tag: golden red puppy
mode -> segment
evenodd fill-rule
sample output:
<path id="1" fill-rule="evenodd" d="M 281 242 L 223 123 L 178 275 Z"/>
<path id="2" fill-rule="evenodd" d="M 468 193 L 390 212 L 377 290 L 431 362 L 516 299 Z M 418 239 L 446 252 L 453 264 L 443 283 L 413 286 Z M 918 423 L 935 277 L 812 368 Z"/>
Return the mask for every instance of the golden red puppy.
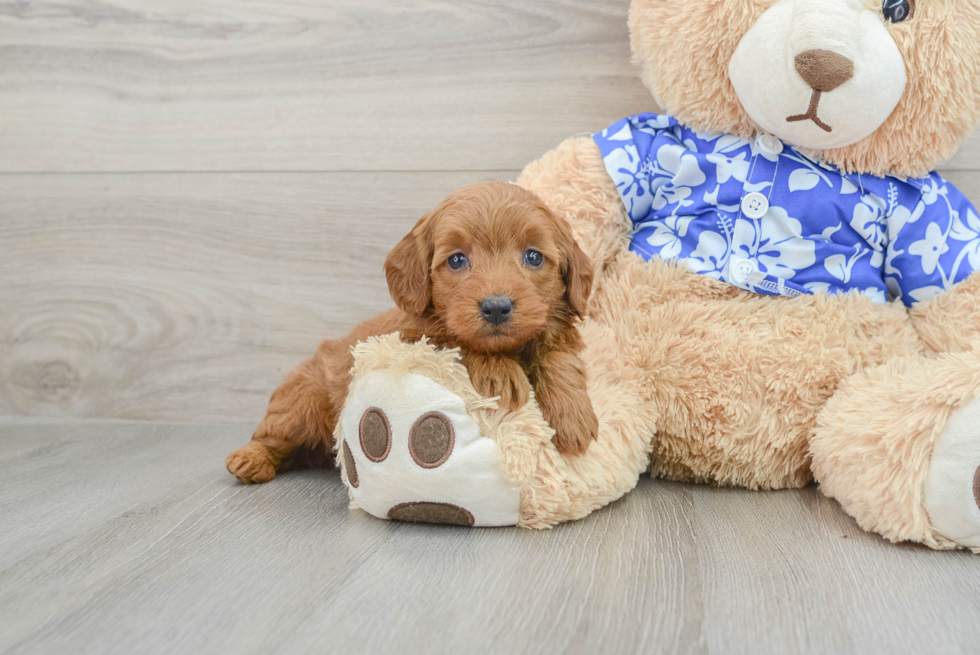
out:
<path id="1" fill-rule="evenodd" d="M 593 276 L 592 264 L 576 243 L 567 225 L 553 214 L 535 195 L 515 185 L 496 182 L 468 186 L 448 196 L 436 209 L 419 220 L 413 229 L 390 253 L 384 266 L 389 288 L 397 307 L 357 326 L 346 338 L 322 341 L 315 355 L 298 366 L 273 394 L 267 411 L 248 445 L 230 454 L 226 463 L 229 471 L 245 483 L 270 481 L 282 467 L 326 459 L 333 445 L 333 432 L 346 397 L 352 363 L 351 345 L 372 336 L 400 332 L 408 342 L 427 336 L 437 347 L 459 347 L 475 388 L 485 396 L 500 396 L 501 405 L 515 410 L 527 403 L 531 384 L 544 417 L 555 430 L 554 445 L 565 455 L 582 455 L 597 435 L 598 422 L 587 394 L 584 365 L 577 353 L 584 347 L 574 322 L 585 314 Z"/>

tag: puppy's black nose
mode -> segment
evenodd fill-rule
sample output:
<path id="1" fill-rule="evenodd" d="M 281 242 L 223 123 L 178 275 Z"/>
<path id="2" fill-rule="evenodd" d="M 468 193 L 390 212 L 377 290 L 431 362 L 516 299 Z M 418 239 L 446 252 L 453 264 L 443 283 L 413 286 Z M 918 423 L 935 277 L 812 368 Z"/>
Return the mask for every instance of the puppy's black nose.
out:
<path id="1" fill-rule="evenodd" d="M 484 299 L 481 304 L 481 310 L 484 320 L 494 325 L 499 325 L 509 320 L 514 305 L 509 297 L 497 295 Z"/>

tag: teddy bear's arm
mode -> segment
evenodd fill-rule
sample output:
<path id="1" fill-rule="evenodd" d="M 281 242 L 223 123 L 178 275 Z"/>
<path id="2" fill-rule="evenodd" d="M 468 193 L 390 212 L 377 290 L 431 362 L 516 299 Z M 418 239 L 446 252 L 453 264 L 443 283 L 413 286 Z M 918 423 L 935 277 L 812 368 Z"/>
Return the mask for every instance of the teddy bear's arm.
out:
<path id="1" fill-rule="evenodd" d="M 910 313 L 914 327 L 928 348 L 935 353 L 946 352 L 965 352 L 975 347 L 980 348 L 980 273 L 975 272 L 966 280 L 957 284 L 952 288 L 931 301 L 919 304 L 913 308 Z"/>
<path id="2" fill-rule="evenodd" d="M 913 323 L 928 348 L 935 352 L 966 352 L 980 341 L 980 226 L 980 213 L 964 194 L 936 174 L 931 176 L 932 186 L 927 187 L 932 197 L 921 205 L 926 209 L 921 217 L 905 224 L 889 245 L 889 256 L 893 270 L 890 282 L 900 290 L 906 303 L 912 305 L 910 313 Z"/>
<path id="3" fill-rule="evenodd" d="M 537 194 L 558 215 L 568 221 L 579 244 L 596 266 L 597 278 L 601 273 L 603 266 L 627 248 L 631 232 L 631 224 L 617 188 L 607 172 L 600 152 L 594 141 L 588 135 L 568 139 L 536 161 L 528 165 L 517 180 L 517 184 Z"/>
<path id="4" fill-rule="evenodd" d="M 885 273 L 889 288 L 909 307 L 926 302 L 953 288 L 980 268 L 980 214 L 967 197 L 954 186 L 934 172 L 924 181 L 918 206 L 910 217 L 907 212 L 896 211 L 886 217 L 889 237 Z"/>

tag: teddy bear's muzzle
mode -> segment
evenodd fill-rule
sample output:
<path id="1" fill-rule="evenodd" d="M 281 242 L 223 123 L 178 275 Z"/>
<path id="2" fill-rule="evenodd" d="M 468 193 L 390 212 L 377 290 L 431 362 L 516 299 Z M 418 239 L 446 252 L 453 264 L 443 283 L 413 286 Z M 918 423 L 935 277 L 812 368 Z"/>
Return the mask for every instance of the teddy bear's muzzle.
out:
<path id="1" fill-rule="evenodd" d="M 902 55 L 879 14 L 857 0 L 780 0 L 769 8 L 742 38 L 729 63 L 729 75 L 743 108 L 761 129 L 793 145 L 819 150 L 843 147 L 860 141 L 879 128 L 889 117 L 905 92 L 907 75 Z"/>

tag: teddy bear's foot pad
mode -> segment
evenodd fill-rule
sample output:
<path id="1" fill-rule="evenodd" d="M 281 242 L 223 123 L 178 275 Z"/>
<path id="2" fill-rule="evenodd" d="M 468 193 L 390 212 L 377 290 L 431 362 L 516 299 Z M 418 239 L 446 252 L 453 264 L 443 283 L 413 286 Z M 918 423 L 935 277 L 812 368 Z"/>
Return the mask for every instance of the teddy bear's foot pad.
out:
<path id="1" fill-rule="evenodd" d="M 948 421 L 936 444 L 925 487 L 924 504 L 934 529 L 948 539 L 971 549 L 980 549 L 980 400 L 975 400 L 957 411 Z"/>
<path id="2" fill-rule="evenodd" d="M 520 491 L 505 475 L 495 442 L 480 435 L 479 426 L 468 413 L 462 398 L 427 377 L 409 373 L 397 375 L 386 371 L 373 371 L 358 379 L 342 418 L 342 461 L 353 500 L 361 509 L 378 518 L 417 522 L 473 526 L 516 525 L 518 518 Z"/>
<path id="3" fill-rule="evenodd" d="M 388 511 L 387 516 L 392 519 L 413 522 L 473 526 L 475 522 L 473 515 L 465 509 L 448 503 L 416 502 L 402 503 L 393 507 Z"/>

